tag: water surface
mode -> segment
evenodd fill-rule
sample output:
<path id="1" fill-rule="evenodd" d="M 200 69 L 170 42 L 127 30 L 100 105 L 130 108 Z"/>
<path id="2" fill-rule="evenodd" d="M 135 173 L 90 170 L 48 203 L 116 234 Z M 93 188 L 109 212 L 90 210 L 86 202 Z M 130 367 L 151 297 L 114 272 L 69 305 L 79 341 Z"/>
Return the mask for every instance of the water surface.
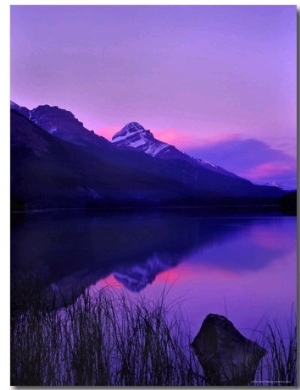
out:
<path id="1" fill-rule="evenodd" d="M 165 301 L 169 304 L 176 302 L 189 324 L 192 334 L 196 333 L 207 313 L 225 314 L 244 334 L 249 336 L 266 321 L 278 320 L 284 327 L 293 307 L 296 308 L 296 217 L 264 215 L 207 216 L 158 212 L 133 214 L 129 213 L 117 214 L 56 213 L 28 215 L 12 220 L 11 247 L 11 259 L 12 281 L 31 272 L 37 273 L 52 288 L 66 292 L 80 285 L 94 290 L 110 284 L 116 291 L 126 291 L 133 299 L 139 294 L 145 295 L 150 300 L 160 296 L 163 291 L 167 292 Z"/>

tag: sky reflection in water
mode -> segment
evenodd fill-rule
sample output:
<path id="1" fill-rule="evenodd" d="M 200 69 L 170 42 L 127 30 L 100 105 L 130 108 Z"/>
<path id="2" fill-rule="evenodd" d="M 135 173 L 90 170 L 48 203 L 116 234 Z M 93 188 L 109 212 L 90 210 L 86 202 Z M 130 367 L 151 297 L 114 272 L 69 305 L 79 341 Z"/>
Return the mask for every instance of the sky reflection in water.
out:
<path id="1" fill-rule="evenodd" d="M 228 222 L 228 229 L 232 225 L 240 225 L 240 229 L 229 235 L 204 247 L 198 248 L 182 258 L 179 264 L 158 274 L 153 283 L 148 285 L 142 292 L 145 296 L 152 299 L 159 295 L 165 288 L 168 292 L 167 297 L 168 302 L 179 301 L 182 312 L 187 318 L 192 332 L 196 332 L 207 314 L 214 313 L 226 315 L 244 334 L 251 336 L 253 329 L 259 328 L 267 321 L 277 320 L 284 327 L 293 307 L 296 311 L 296 288 L 297 284 L 296 261 L 296 218 L 280 218 L 258 218 L 252 221 L 235 219 Z M 119 289 L 123 288 L 120 282 L 111 276 L 98 282 L 96 286 L 111 285 Z"/>
<path id="2" fill-rule="evenodd" d="M 29 272 L 37 272 L 46 285 L 52 285 L 63 292 L 67 292 L 79 286 L 97 288 L 109 284 L 117 290 L 125 290 L 132 297 L 142 294 L 151 299 L 158 297 L 163 289 L 167 290 L 167 302 L 181 301 L 180 308 L 187 317 L 192 331 L 196 333 L 207 313 L 225 314 L 239 328 L 257 328 L 260 322 L 278 318 L 283 325 L 292 308 L 296 308 L 296 218 L 279 216 L 218 216 L 210 217 L 183 213 L 107 214 L 88 215 L 84 213 L 30 215 L 12 222 L 11 247 L 11 259 L 12 281 Z"/>

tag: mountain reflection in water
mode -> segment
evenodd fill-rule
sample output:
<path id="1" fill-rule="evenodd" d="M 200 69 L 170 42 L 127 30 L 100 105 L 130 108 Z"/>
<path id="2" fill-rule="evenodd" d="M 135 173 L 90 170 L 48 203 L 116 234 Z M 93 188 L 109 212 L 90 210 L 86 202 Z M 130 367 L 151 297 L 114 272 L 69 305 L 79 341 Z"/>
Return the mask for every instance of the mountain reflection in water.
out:
<path id="1" fill-rule="evenodd" d="M 164 213 L 88 215 L 84 213 L 45 213 L 26 215 L 24 219 L 12 221 L 11 246 L 11 266 L 13 279 L 19 275 L 34 272 L 44 279 L 45 283 L 51 284 L 57 288 L 69 289 L 79 285 L 89 286 L 113 273 L 116 279 L 131 291 L 142 291 L 149 283 L 153 283 L 158 274 L 174 267 L 187 259 L 231 272 L 253 271 L 265 267 L 271 262 L 282 256 L 291 249 L 295 248 L 294 225 L 287 222 L 292 220 L 286 217 L 219 216 L 213 217 L 179 214 L 168 214 Z"/>

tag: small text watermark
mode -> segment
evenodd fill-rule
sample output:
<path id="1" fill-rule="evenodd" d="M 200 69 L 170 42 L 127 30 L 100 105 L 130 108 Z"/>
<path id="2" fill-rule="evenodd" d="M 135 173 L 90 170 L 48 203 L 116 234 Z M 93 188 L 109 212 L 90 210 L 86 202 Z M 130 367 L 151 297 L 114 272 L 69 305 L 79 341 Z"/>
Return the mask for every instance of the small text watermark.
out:
<path id="1" fill-rule="evenodd" d="M 269 384 L 274 385 L 290 385 L 291 383 L 291 381 L 283 381 L 277 380 L 279 381 L 269 380 L 255 380 L 250 382 L 257 385 L 258 383 L 259 385 L 266 384 L 271 385 Z"/>

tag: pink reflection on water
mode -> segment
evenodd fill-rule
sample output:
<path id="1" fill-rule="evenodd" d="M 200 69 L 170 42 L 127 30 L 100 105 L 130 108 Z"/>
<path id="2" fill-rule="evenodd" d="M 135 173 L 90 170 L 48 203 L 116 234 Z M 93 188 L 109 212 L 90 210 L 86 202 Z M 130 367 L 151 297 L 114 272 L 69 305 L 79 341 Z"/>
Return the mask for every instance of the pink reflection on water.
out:
<path id="1" fill-rule="evenodd" d="M 295 241 L 291 235 L 281 230 L 281 231 L 276 230 L 275 228 L 263 226 L 255 226 L 251 231 L 251 238 L 255 244 L 264 247 L 272 249 L 289 249 L 289 248 L 293 249 L 295 246 Z"/>
<path id="2" fill-rule="evenodd" d="M 164 271 L 157 275 L 155 282 L 158 283 L 166 283 L 170 284 L 175 283 L 185 283 L 195 278 L 195 273 L 194 269 L 184 262 L 181 265 L 175 268 Z M 223 279 L 233 278 L 237 276 L 237 273 L 231 270 L 222 269 L 212 265 L 212 266 L 205 264 L 199 264 L 197 267 L 197 275 L 200 273 L 206 274 L 207 273 L 213 275 L 213 278 L 218 280 Z"/>
<path id="3" fill-rule="evenodd" d="M 216 313 L 225 315 L 240 328 L 250 329 L 256 329 L 260 323 L 267 321 L 271 321 L 277 317 L 283 324 L 290 313 L 293 303 L 296 308 L 296 273 L 295 252 L 269 264 L 268 266 L 254 272 L 250 270 L 239 274 L 225 271 L 212 267 L 204 267 L 199 264 L 194 264 L 190 263 L 190 273 L 194 273 L 194 278 L 185 283 L 177 285 L 177 293 L 190 298 L 186 300 L 185 308 L 190 324 L 196 328 L 201 324 L 206 315 L 210 313 Z"/>
<path id="4" fill-rule="evenodd" d="M 117 281 L 113 274 L 110 274 L 110 275 L 103 279 L 101 279 L 95 284 L 95 288 L 98 289 L 98 288 L 100 289 L 106 287 L 110 287 L 114 289 L 122 289 L 125 287 L 118 281 Z"/>
<path id="5" fill-rule="evenodd" d="M 292 253 L 281 258 L 256 272 L 249 271 L 240 273 L 218 267 L 189 261 L 182 263 L 175 268 L 164 271 L 157 276 L 154 282 L 142 291 L 141 295 L 150 300 L 160 299 L 162 293 L 166 292 L 165 299 L 167 304 L 178 306 L 190 329 L 192 335 L 197 333 L 205 317 L 210 313 L 214 313 L 224 315 L 229 318 L 242 333 L 248 337 L 252 337 L 256 330 L 267 322 L 276 319 L 284 326 L 293 306 L 296 307 L 296 266 L 291 260 L 296 253 Z M 136 298 L 137 294 L 127 290 L 112 275 L 96 283 L 97 288 L 111 286 L 115 292 L 124 291 L 130 297 Z"/>
<path id="6" fill-rule="evenodd" d="M 210 313 L 225 315 L 247 337 L 252 337 L 256 329 L 260 329 L 263 325 L 276 319 L 284 330 L 292 310 L 296 311 L 297 299 L 296 225 L 294 220 L 258 220 L 255 225 L 250 225 L 246 233 L 242 229 L 240 235 L 231 236 L 229 241 L 223 241 L 191 254 L 182 260 L 176 267 L 168 269 L 158 274 L 153 282 L 146 287 L 141 293 L 146 299 L 155 300 L 165 293 L 166 304 L 172 305 L 177 303 L 193 335 L 198 331 L 205 317 Z M 110 285 L 117 291 L 125 291 L 131 297 L 137 297 L 136 293 L 127 290 L 111 275 L 96 284 L 100 287 Z M 255 267 L 251 267 L 251 263 L 255 262 Z M 232 261 L 227 261 L 231 255 Z M 239 267 L 239 263 L 245 264 Z"/>

